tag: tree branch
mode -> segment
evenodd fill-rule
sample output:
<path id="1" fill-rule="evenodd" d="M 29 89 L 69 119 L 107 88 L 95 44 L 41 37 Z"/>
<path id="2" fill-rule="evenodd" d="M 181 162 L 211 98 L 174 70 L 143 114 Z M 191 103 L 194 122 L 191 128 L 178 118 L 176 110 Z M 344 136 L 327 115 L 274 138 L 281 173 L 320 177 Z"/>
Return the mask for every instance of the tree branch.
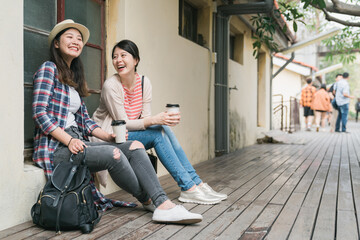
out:
<path id="1" fill-rule="evenodd" d="M 357 22 L 345 21 L 338 18 L 334 17 L 329 14 L 327 10 L 323 9 L 321 10 L 324 12 L 326 19 L 327 20 L 329 21 L 333 21 L 341 24 L 347 26 L 360 27 L 360 22 Z"/>
<path id="2" fill-rule="evenodd" d="M 358 5 L 348 4 L 338 0 L 331 0 L 331 2 L 327 1 L 325 1 L 326 5 L 326 7 L 325 9 L 329 12 L 333 13 L 337 13 L 354 16 L 360 16 L 360 5 Z M 318 9 L 323 10 L 317 5 L 312 4 L 312 6 Z"/>

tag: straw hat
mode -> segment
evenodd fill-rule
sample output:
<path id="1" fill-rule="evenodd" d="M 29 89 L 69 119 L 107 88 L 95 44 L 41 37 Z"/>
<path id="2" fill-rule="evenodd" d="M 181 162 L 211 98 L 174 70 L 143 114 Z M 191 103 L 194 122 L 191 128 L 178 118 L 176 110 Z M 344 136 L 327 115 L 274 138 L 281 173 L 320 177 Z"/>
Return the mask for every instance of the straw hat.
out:
<path id="1" fill-rule="evenodd" d="M 52 41 L 56 36 L 58 33 L 65 29 L 70 28 L 74 28 L 78 30 L 79 30 L 82 35 L 82 40 L 85 46 L 89 38 L 90 34 L 88 28 L 81 24 L 77 23 L 70 19 L 67 19 L 55 25 L 51 32 L 48 38 L 48 43 L 50 47 Z"/>

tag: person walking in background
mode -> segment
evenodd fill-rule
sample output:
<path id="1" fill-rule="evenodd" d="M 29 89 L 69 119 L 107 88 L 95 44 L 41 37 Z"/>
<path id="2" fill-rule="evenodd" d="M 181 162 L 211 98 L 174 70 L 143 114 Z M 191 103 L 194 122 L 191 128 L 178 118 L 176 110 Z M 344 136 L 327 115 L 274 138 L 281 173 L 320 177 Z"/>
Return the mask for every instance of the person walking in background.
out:
<path id="1" fill-rule="evenodd" d="M 357 123 L 358 120 L 358 114 L 360 110 L 360 98 L 357 98 L 357 103 L 355 105 L 356 114 L 356 118 L 355 119 Z"/>
<path id="2" fill-rule="evenodd" d="M 334 132 L 335 128 L 336 121 L 338 116 L 338 109 L 334 107 L 332 107 L 332 114 L 330 124 L 330 132 Z M 336 76 L 335 81 L 334 85 L 333 83 L 329 90 L 329 93 L 331 101 L 333 101 L 335 98 L 335 92 L 334 88 L 337 82 L 342 79 L 342 74 L 339 74 L 339 72 Z"/>
<path id="3" fill-rule="evenodd" d="M 334 87 L 335 91 L 336 91 L 335 98 L 339 111 L 339 112 L 336 123 L 335 132 L 340 132 L 340 122 L 342 123 L 342 127 L 341 131 L 346 133 L 346 123 L 347 125 L 349 107 L 350 99 L 355 98 L 352 96 L 350 96 L 349 85 L 348 81 L 349 77 L 349 73 L 345 72 L 342 79 L 338 81 Z"/>
<path id="4" fill-rule="evenodd" d="M 325 126 L 326 117 L 326 113 L 331 110 L 330 96 L 326 90 L 326 84 L 322 84 L 321 87 L 314 95 L 311 108 L 315 111 L 315 116 L 316 130 L 318 133 L 320 126 L 320 119 L 321 121 L 321 127 L 324 128 Z"/>
<path id="5" fill-rule="evenodd" d="M 316 88 L 312 86 L 312 78 L 311 80 L 310 78 L 306 80 L 307 84 L 307 86 L 302 89 L 301 94 L 300 105 L 303 106 L 304 110 L 305 124 L 306 130 L 309 131 L 311 130 L 311 126 L 314 114 L 312 109 L 311 108 L 313 97 L 316 91 Z"/>

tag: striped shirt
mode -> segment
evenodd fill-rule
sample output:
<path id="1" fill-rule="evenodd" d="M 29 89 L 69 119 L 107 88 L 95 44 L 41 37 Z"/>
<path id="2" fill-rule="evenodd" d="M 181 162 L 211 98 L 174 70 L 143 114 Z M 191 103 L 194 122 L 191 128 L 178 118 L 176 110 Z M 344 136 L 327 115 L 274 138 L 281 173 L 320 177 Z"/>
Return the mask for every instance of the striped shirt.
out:
<path id="1" fill-rule="evenodd" d="M 141 114 L 142 110 L 142 94 L 141 77 L 136 72 L 136 80 L 134 89 L 131 91 L 123 85 L 124 93 L 124 106 L 127 116 L 129 120 L 134 120 L 139 118 Z"/>

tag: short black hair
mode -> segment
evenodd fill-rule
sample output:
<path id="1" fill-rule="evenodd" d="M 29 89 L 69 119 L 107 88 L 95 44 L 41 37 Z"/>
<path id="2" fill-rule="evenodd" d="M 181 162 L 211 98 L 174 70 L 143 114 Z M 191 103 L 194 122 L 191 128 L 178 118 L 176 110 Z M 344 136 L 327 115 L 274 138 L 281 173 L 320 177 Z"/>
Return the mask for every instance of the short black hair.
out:
<path id="1" fill-rule="evenodd" d="M 307 81 L 306 82 L 309 84 L 313 81 L 311 80 L 313 79 L 309 78 L 305 80 Z"/>
<path id="2" fill-rule="evenodd" d="M 113 47 L 112 54 L 112 59 L 114 56 L 114 52 L 116 48 L 117 47 L 123 50 L 124 50 L 132 55 L 134 59 L 135 59 L 138 61 L 135 67 L 135 72 L 137 71 L 137 67 L 140 61 L 140 56 L 138 48 L 136 44 L 130 40 L 126 40 L 126 39 L 119 42 Z"/>
<path id="3" fill-rule="evenodd" d="M 342 76 L 344 77 L 342 78 L 348 78 L 349 77 L 349 73 L 348 72 L 344 72 Z"/>
<path id="4" fill-rule="evenodd" d="M 322 83 L 324 84 L 321 84 L 321 89 L 327 90 L 325 89 L 327 88 L 326 84 Z"/>
<path id="5" fill-rule="evenodd" d="M 339 76 L 344 76 L 342 74 L 338 73 L 337 75 L 336 73 L 336 78 Z"/>

